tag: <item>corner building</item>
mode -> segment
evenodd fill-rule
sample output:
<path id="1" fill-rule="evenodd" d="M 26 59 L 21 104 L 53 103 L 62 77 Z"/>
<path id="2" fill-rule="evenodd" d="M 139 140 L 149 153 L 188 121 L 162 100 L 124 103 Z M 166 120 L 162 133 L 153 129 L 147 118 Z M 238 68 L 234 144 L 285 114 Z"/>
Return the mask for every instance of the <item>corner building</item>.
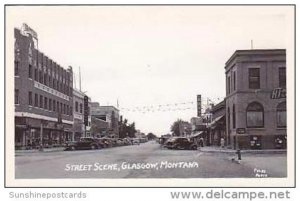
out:
<path id="1" fill-rule="evenodd" d="M 287 125 L 286 120 L 286 53 L 285 49 L 255 49 L 253 50 L 237 50 L 226 63 L 225 69 L 226 73 L 226 96 L 225 100 L 226 104 L 226 141 L 227 145 L 235 149 L 265 149 L 286 148 Z"/>
<path id="2" fill-rule="evenodd" d="M 37 39 L 37 34 L 24 23 L 21 30 L 17 29 L 14 30 L 15 46 L 14 51 L 14 70 L 15 96 L 14 100 L 15 108 L 15 147 L 18 148 L 32 147 L 41 145 L 46 146 L 61 146 L 65 141 L 70 139 L 72 133 L 73 117 L 73 78 L 72 68 L 65 69 L 38 50 Z"/>

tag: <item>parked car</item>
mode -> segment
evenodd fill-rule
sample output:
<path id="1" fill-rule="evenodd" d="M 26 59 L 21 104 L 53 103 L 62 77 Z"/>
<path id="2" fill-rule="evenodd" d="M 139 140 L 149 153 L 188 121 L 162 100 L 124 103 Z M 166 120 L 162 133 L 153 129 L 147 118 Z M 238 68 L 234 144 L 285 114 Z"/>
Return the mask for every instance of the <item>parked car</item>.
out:
<path id="1" fill-rule="evenodd" d="M 193 150 L 197 150 L 198 146 L 193 141 L 188 138 L 184 137 L 172 137 L 165 142 L 164 146 L 169 149 L 182 149 L 180 150 L 186 149 Z"/>
<path id="2" fill-rule="evenodd" d="M 139 145 L 140 144 L 140 140 L 138 138 L 134 138 L 132 141 L 132 144 L 135 145 Z"/>
<path id="3" fill-rule="evenodd" d="M 64 150 L 75 150 L 92 149 L 96 149 L 101 148 L 101 147 L 97 139 L 96 138 L 88 137 L 83 137 L 82 139 L 81 137 L 79 141 L 68 142 L 66 145 L 66 149 Z"/>

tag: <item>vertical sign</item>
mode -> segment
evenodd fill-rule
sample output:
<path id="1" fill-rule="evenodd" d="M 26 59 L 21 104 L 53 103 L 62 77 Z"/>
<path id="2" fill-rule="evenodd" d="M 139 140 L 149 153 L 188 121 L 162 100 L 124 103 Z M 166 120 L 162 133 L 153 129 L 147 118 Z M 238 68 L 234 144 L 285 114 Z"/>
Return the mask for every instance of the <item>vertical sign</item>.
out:
<path id="1" fill-rule="evenodd" d="M 88 100 L 88 96 L 84 96 L 84 125 L 87 126 L 88 126 L 88 121 L 89 111 Z"/>
<path id="2" fill-rule="evenodd" d="M 200 117 L 201 117 L 201 95 L 197 95 L 197 116 Z"/>

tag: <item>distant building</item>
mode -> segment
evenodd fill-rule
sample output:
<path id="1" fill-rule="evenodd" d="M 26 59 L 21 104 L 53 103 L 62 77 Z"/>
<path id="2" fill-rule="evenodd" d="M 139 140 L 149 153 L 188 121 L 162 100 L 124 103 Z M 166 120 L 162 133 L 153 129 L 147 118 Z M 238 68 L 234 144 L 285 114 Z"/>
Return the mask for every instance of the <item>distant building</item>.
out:
<path id="1" fill-rule="evenodd" d="M 97 118 L 93 116 L 92 115 L 91 128 L 91 135 L 94 137 L 104 137 L 109 135 L 109 123 L 101 119 Z"/>
<path id="2" fill-rule="evenodd" d="M 237 50 L 229 59 L 226 63 L 225 69 L 226 77 L 226 140 L 227 144 L 236 149 L 263 149 L 286 148 L 286 137 L 287 133 L 286 128 L 287 124 L 286 117 L 286 51 L 283 49 L 256 49 L 252 50 Z"/>
<path id="3" fill-rule="evenodd" d="M 119 118 L 119 111 L 116 107 L 112 106 L 100 106 L 100 104 L 96 102 L 92 102 L 91 105 L 91 116 L 102 120 L 108 122 L 108 135 L 110 135 L 112 137 L 119 137 L 119 122 L 118 124 Z"/>
<path id="4" fill-rule="evenodd" d="M 65 141 L 70 139 L 72 134 L 73 116 L 73 75 L 72 68 L 65 69 L 41 52 L 38 48 L 38 44 L 37 33 L 24 23 L 21 29 L 14 28 L 14 36 L 15 40 L 14 49 L 14 74 L 15 94 L 14 98 L 15 112 L 15 148 L 23 148 L 27 146 L 38 146 L 41 144 L 44 146 L 55 146 L 62 145 Z"/>
<path id="5" fill-rule="evenodd" d="M 221 140 L 222 137 L 225 141 L 226 135 L 226 130 L 225 111 L 225 102 L 224 100 L 219 103 L 215 105 L 211 108 L 210 112 L 212 116 L 212 121 L 208 124 L 209 134 L 209 144 L 213 145 L 220 146 Z"/>
<path id="6" fill-rule="evenodd" d="M 91 125 L 91 114 L 88 114 L 88 122 L 86 126 L 84 123 L 84 110 L 85 112 L 84 103 L 84 97 L 87 95 L 79 90 L 75 89 L 73 91 L 73 105 L 74 103 L 73 110 L 74 121 L 73 128 L 73 133 L 72 140 L 79 140 L 81 136 L 82 137 L 87 137 L 91 136 L 91 131 L 90 133 Z M 88 106 L 87 111 L 90 111 L 91 103 L 91 98 L 88 97 Z"/>

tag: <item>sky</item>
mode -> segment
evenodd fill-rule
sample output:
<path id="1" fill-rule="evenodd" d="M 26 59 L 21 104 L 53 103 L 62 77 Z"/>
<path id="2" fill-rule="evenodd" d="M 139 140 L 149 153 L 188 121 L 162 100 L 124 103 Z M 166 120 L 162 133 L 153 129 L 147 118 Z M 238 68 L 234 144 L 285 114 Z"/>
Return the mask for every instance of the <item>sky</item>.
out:
<path id="1" fill-rule="evenodd" d="M 204 109 L 207 103 L 219 103 L 225 96 L 225 63 L 236 49 L 250 49 L 252 40 L 254 49 L 260 49 L 287 48 L 287 13 L 292 11 L 292 7 L 268 6 L 176 6 L 60 6 L 47 7 L 43 6 L 27 7 L 17 7 L 7 7 L 7 29 L 21 28 L 22 23 L 26 23 L 37 32 L 39 41 L 39 49 L 52 59 L 65 68 L 72 65 L 76 78 L 76 87 L 79 88 L 78 78 L 79 66 L 81 70 L 81 88 L 91 97 L 92 101 L 105 105 L 119 106 L 120 114 L 130 122 L 135 122 L 136 128 L 145 133 L 152 132 L 158 136 L 170 132 L 171 124 L 178 119 L 188 120 L 197 115 L 196 104 L 196 95 L 201 93 Z"/>

